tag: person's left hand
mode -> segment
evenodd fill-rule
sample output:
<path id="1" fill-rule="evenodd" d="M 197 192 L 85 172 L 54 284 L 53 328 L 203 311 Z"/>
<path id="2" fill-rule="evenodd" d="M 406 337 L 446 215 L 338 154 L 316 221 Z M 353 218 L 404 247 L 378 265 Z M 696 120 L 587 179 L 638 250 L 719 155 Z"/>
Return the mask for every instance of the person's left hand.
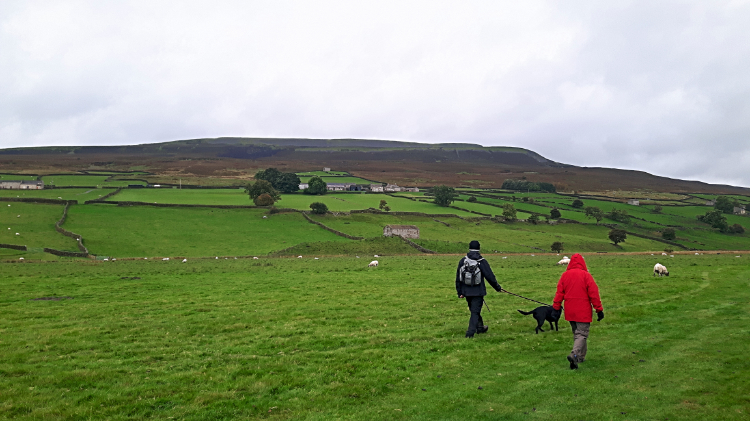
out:
<path id="1" fill-rule="evenodd" d="M 604 313 L 603 311 L 599 311 L 598 313 L 597 311 L 597 321 L 601 321 L 604 317 Z"/>

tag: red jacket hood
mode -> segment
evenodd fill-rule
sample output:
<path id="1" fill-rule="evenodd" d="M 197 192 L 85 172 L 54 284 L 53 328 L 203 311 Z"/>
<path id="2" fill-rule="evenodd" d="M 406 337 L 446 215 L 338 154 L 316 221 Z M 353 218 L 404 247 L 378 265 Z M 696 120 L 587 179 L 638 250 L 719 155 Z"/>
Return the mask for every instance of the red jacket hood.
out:
<path id="1" fill-rule="evenodd" d="M 573 255 L 572 254 L 571 260 L 567 267 L 567 270 L 576 269 L 580 269 L 585 271 L 588 272 L 586 264 L 582 255 L 581 255 L 577 253 Z"/>

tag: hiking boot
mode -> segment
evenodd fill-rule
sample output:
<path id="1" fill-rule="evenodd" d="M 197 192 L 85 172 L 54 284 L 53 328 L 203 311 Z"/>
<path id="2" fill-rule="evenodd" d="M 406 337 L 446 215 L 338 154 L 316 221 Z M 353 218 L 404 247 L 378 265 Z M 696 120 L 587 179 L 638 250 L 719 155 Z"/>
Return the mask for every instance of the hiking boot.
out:
<path id="1" fill-rule="evenodd" d="M 473 334 L 469 335 L 468 332 L 465 337 L 465 338 L 469 338 L 470 339 L 474 337 L 474 336 Z"/>
<path id="2" fill-rule="evenodd" d="M 479 326 L 477 329 L 477 333 L 480 334 L 487 333 L 489 329 L 490 328 L 486 325 L 482 326 Z"/>
<path id="3" fill-rule="evenodd" d="M 569 355 L 568 357 L 567 355 L 567 359 L 570 363 L 570 369 L 573 370 L 578 369 L 578 365 L 576 356 L 573 356 Z"/>

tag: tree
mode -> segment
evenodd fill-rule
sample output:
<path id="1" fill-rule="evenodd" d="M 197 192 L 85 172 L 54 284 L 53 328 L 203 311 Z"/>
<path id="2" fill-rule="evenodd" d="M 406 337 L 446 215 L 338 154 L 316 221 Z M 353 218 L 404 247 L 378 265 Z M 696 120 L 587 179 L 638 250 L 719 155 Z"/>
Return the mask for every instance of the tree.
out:
<path id="1" fill-rule="evenodd" d="M 511 197 L 512 201 L 515 202 L 517 201 L 517 197 L 514 195 L 512 196 Z"/>
<path id="2" fill-rule="evenodd" d="M 470 196 L 467 200 L 467 202 L 476 202 L 477 200 L 478 199 L 474 196 Z"/>
<path id="3" fill-rule="evenodd" d="M 283 174 L 275 168 L 269 168 L 265 170 L 260 170 L 255 174 L 254 178 L 257 180 L 263 180 L 267 181 L 272 184 L 276 189 L 276 180 Z"/>
<path id="4" fill-rule="evenodd" d="M 656 213 L 661 213 L 663 209 L 664 208 L 660 205 L 658 204 L 654 206 L 653 212 Z"/>
<path id="5" fill-rule="evenodd" d="M 381 210 L 387 212 L 391 210 L 392 209 L 388 206 L 386 201 L 381 199 L 380 201 L 379 208 Z"/>
<path id="6" fill-rule="evenodd" d="M 319 202 L 315 202 L 310 204 L 310 208 L 312 209 L 312 213 L 317 214 L 325 214 L 329 211 L 328 210 L 327 206 L 323 203 Z"/>
<path id="7" fill-rule="evenodd" d="M 269 206 L 273 205 L 275 201 L 274 198 L 267 193 L 264 193 L 254 199 L 254 204 L 257 206 Z"/>
<path id="8" fill-rule="evenodd" d="M 600 221 L 604 218 L 604 214 L 602 210 L 597 207 L 591 206 L 585 208 L 585 213 L 586 217 L 595 219 L 597 224 L 598 225 Z"/>
<path id="9" fill-rule="evenodd" d="M 584 204 L 580 199 L 575 199 L 572 203 L 572 207 L 575 208 L 581 208 L 585 205 Z"/>
<path id="10" fill-rule="evenodd" d="M 724 196 L 718 196 L 715 201 L 714 208 L 724 213 L 731 214 L 733 213 L 733 209 L 736 203 L 732 201 L 728 197 Z"/>
<path id="11" fill-rule="evenodd" d="M 550 215 L 551 219 L 557 219 L 561 217 L 561 213 L 558 208 L 554 208 L 550 211 Z"/>
<path id="12" fill-rule="evenodd" d="M 727 218 L 722 215 L 722 211 L 717 209 L 718 210 L 709 211 L 704 214 L 706 215 L 698 215 L 697 219 L 702 222 L 710 225 L 714 228 L 718 228 L 722 232 L 727 232 L 728 228 Z"/>
<path id="13" fill-rule="evenodd" d="M 529 222 L 535 225 L 539 223 L 539 216 L 535 214 L 532 214 L 527 220 L 527 222 Z"/>
<path id="14" fill-rule="evenodd" d="M 319 176 L 314 176 L 310 178 L 308 184 L 308 188 L 304 189 L 303 193 L 307 194 L 316 195 L 324 195 L 327 191 L 327 184 Z"/>
<path id="15" fill-rule="evenodd" d="M 275 188 L 277 188 L 280 192 L 285 193 L 293 193 L 299 191 L 299 186 L 301 182 L 300 178 L 294 173 L 283 173 L 276 179 L 276 183 L 272 182 Z"/>
<path id="16" fill-rule="evenodd" d="M 627 237 L 627 233 L 623 230 L 619 229 L 613 229 L 608 233 L 608 237 L 616 246 L 620 243 L 625 241 Z"/>
<path id="17" fill-rule="evenodd" d="M 556 242 L 553 242 L 551 246 L 551 251 L 555 253 L 561 253 L 564 249 L 563 243 L 561 242 Z"/>
<path id="18" fill-rule="evenodd" d="M 434 196 L 434 203 L 440 206 L 448 206 L 454 201 L 456 196 L 455 189 L 444 185 L 434 187 L 432 192 Z"/>
<path id="19" fill-rule="evenodd" d="M 627 211 L 624 210 L 614 209 L 612 211 L 607 214 L 606 213 L 607 218 L 611 219 L 615 221 L 621 222 L 626 224 L 630 222 L 630 217 L 627 212 Z"/>
<path id="20" fill-rule="evenodd" d="M 668 240 L 675 240 L 676 238 L 676 233 L 674 229 L 672 228 L 667 228 L 662 231 L 662 235 L 663 239 Z"/>
<path id="21" fill-rule="evenodd" d="M 249 194 L 251 200 L 255 201 L 254 200 L 258 197 L 263 194 L 267 194 L 275 201 L 281 200 L 281 197 L 278 191 L 274 188 L 270 182 L 263 180 L 258 180 L 253 183 L 246 185 L 245 192 Z"/>
<path id="22" fill-rule="evenodd" d="M 517 212 L 515 208 L 512 204 L 506 204 L 504 205 L 503 206 L 503 210 L 502 215 L 505 221 L 507 221 L 512 222 L 517 220 Z"/>
<path id="23" fill-rule="evenodd" d="M 745 232 L 745 230 L 743 226 L 739 224 L 734 224 L 728 228 L 728 232 L 730 233 L 734 233 L 741 234 Z"/>

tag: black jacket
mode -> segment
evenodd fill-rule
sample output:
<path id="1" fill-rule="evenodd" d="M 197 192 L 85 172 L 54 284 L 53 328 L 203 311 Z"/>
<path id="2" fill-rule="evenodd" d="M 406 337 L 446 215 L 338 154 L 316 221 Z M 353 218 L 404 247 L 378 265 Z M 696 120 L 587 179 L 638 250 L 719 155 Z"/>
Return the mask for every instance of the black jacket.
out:
<path id="1" fill-rule="evenodd" d="M 456 274 L 456 290 L 458 296 L 483 296 L 487 295 L 484 280 L 486 279 L 495 290 L 499 292 L 501 288 L 496 279 L 490 267 L 489 263 L 485 260 L 481 260 L 479 265 L 482 276 L 482 281 L 479 285 L 473 286 L 469 286 L 463 283 L 460 278 L 460 270 L 464 263 L 465 257 L 459 262 Z M 483 259 L 481 255 L 478 251 L 470 251 L 467 255 L 470 259 L 475 260 Z"/>

